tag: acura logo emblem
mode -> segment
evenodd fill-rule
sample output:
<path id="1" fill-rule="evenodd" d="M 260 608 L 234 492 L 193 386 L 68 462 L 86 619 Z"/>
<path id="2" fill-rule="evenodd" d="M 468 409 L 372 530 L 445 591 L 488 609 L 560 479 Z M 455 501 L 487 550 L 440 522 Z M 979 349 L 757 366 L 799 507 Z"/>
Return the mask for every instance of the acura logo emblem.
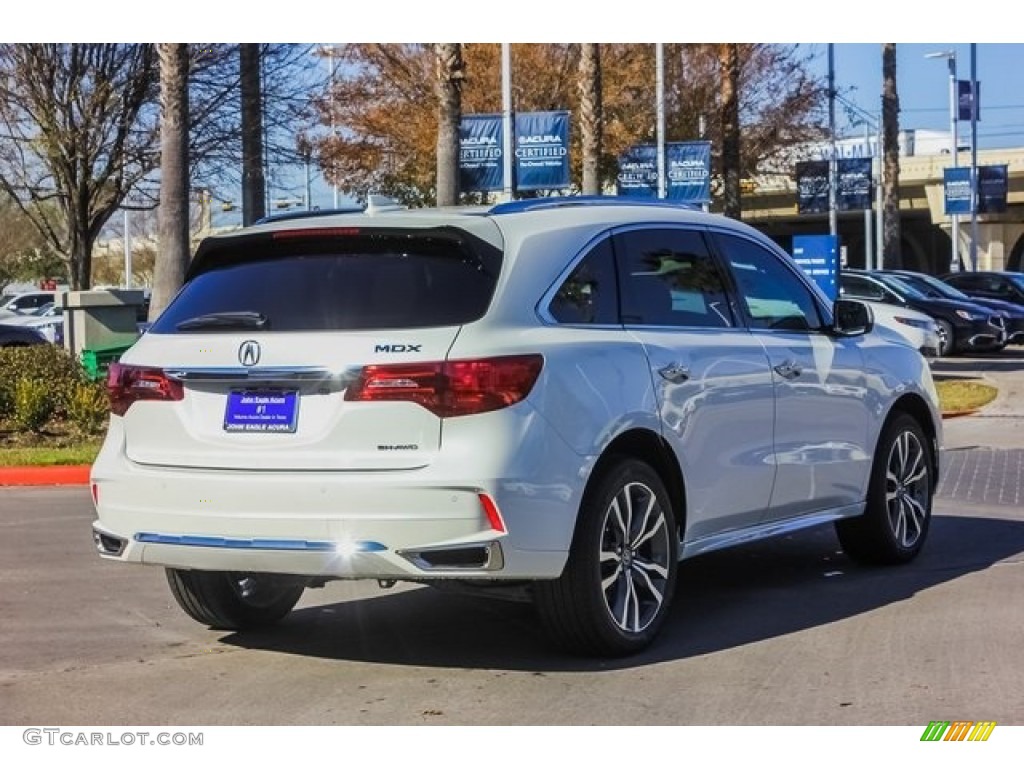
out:
<path id="1" fill-rule="evenodd" d="M 247 340 L 240 345 L 238 356 L 239 360 L 243 366 L 250 367 L 254 366 L 259 362 L 261 354 L 260 346 L 258 342 L 253 340 Z"/>

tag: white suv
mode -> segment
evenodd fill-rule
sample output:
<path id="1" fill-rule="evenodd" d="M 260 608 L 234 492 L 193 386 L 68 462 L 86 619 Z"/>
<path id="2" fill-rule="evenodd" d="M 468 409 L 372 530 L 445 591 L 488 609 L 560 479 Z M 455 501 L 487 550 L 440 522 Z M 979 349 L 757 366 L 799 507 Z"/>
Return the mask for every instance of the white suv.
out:
<path id="1" fill-rule="evenodd" d="M 405 580 L 530 597 L 555 641 L 575 652 L 604 655 L 632 653 L 649 644 L 665 620 L 681 558 L 833 521 L 846 553 L 859 560 L 886 563 L 911 561 L 926 539 L 937 476 L 941 425 L 930 371 L 918 351 L 870 332 L 870 311 L 861 303 L 840 300 L 832 307 L 784 252 L 747 225 L 687 208 L 607 199 L 563 198 L 509 203 L 486 209 L 352 214 L 268 223 L 202 242 L 179 295 L 108 376 L 113 412 L 108 434 L 92 472 L 96 543 L 103 558 L 166 567 L 171 590 L 186 613 L 213 628 L 242 629 L 277 622 L 293 608 L 304 588 L 335 579 Z"/>

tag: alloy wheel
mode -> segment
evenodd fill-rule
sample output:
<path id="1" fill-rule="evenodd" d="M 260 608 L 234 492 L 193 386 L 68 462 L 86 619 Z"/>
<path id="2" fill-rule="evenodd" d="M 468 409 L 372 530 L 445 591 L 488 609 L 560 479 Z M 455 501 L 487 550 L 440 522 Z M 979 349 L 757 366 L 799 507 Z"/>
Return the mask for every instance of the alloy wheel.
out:
<path id="1" fill-rule="evenodd" d="M 917 436 L 912 431 L 904 431 L 893 441 L 886 466 L 886 488 L 885 501 L 890 527 L 899 545 L 906 548 L 912 547 L 923 534 L 928 516 L 928 502 L 930 494 L 930 482 L 927 455 Z"/>

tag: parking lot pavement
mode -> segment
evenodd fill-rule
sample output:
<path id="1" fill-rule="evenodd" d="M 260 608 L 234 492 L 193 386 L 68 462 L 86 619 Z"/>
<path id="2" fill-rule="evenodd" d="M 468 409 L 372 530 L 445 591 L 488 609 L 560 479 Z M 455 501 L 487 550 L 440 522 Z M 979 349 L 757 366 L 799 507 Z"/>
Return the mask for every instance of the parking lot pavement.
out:
<path id="1" fill-rule="evenodd" d="M 941 480 L 937 493 L 940 498 L 975 504 L 998 506 L 1024 506 L 1024 449 L 999 449 L 984 447 L 944 451 Z"/>

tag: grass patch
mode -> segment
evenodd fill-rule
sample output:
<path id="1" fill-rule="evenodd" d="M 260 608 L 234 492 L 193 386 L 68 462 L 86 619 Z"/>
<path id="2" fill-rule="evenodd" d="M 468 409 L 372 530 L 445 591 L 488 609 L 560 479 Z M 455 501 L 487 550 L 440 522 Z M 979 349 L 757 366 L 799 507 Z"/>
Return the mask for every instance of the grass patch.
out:
<path id="1" fill-rule="evenodd" d="M 998 393 L 998 389 L 990 385 L 968 380 L 953 379 L 935 382 L 938 393 L 941 410 L 944 415 L 952 415 L 972 412 L 993 401 Z"/>
<path id="2" fill-rule="evenodd" d="M 48 447 L 30 447 L 20 448 L 0 447 L 0 466 L 44 466 L 67 465 L 80 465 L 93 463 L 100 447 L 99 440 L 78 445 L 52 448 Z"/>
<path id="3" fill-rule="evenodd" d="M 9 422 L 0 422 L 0 466 L 43 466 L 92 464 L 102 443 L 102 435 L 85 434 L 68 421 L 53 421 L 39 432 L 18 430 Z"/>

